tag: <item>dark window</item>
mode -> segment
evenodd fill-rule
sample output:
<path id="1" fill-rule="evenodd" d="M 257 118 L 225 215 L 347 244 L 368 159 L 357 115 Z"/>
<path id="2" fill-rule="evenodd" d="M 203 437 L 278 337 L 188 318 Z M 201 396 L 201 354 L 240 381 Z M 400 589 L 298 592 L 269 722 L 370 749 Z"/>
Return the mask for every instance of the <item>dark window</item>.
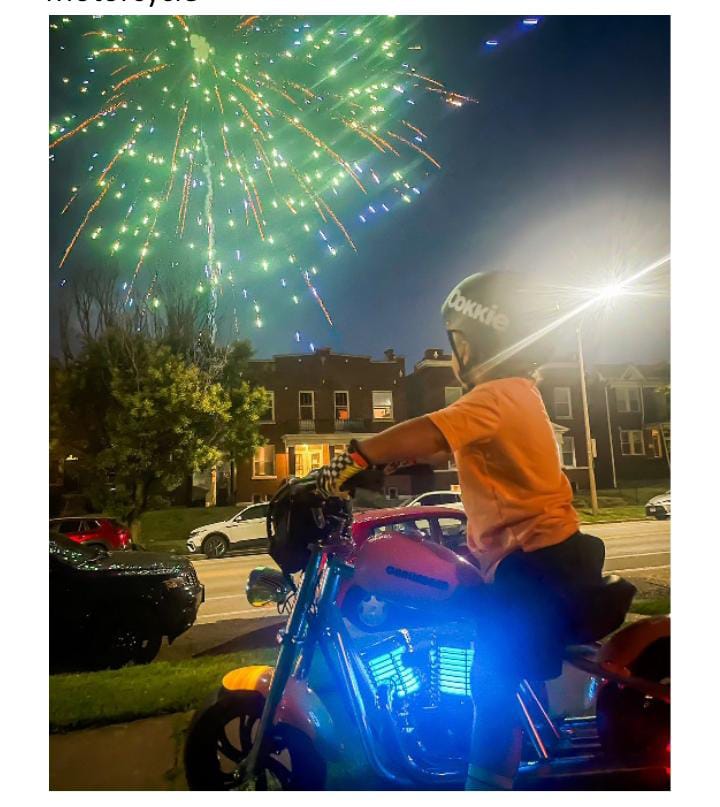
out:
<path id="1" fill-rule="evenodd" d="M 466 543 L 466 521 L 456 517 L 438 518 L 438 525 L 443 536 L 443 544 L 449 548 L 454 549 L 461 545 Z"/>
<path id="2" fill-rule="evenodd" d="M 70 519 L 55 524 L 51 524 L 51 528 L 64 535 L 72 534 L 76 534 L 80 532 L 81 521 L 77 519 Z"/>
<path id="3" fill-rule="evenodd" d="M 422 504 L 428 506 L 449 504 L 458 502 L 458 495 L 453 493 L 449 492 L 445 493 L 431 494 L 422 498 Z"/>
<path id="4" fill-rule="evenodd" d="M 411 519 L 380 525 L 373 530 L 372 535 L 375 536 L 393 532 L 430 539 L 432 536 L 430 522 L 426 519 Z"/>
<path id="5" fill-rule="evenodd" d="M 249 508 L 243 512 L 242 517 L 243 521 L 252 519 L 265 518 L 267 515 L 268 505 L 258 505 Z"/>

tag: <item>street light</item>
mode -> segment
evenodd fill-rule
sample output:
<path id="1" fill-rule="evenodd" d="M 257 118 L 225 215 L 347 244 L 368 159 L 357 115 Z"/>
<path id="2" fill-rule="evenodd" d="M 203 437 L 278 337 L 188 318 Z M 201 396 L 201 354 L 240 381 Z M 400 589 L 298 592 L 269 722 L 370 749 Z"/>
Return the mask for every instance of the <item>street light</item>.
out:
<path id="1" fill-rule="evenodd" d="M 588 400 L 586 384 L 581 329 L 581 324 L 576 331 L 577 336 L 578 356 L 580 376 L 581 394 L 588 463 L 588 470 L 590 494 L 592 514 L 597 515 L 599 511 L 598 506 L 597 490 L 594 466 L 594 459 L 592 447 L 592 439 L 590 427 Z"/>
<path id="2" fill-rule="evenodd" d="M 582 319 L 576 330 L 582 405 L 587 456 L 589 485 L 592 515 L 597 515 L 599 511 L 594 462 L 593 440 L 591 432 L 582 338 Z M 608 304 L 617 297 L 625 293 L 627 282 L 614 282 L 598 289 L 594 296 L 594 302 Z"/>

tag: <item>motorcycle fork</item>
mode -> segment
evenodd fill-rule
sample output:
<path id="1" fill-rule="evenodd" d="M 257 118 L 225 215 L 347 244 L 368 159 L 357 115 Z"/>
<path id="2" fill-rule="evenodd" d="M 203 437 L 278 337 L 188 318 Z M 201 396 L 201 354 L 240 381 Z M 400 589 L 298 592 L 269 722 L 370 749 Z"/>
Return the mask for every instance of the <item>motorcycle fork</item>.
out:
<path id="1" fill-rule="evenodd" d="M 327 557 L 324 550 L 316 547 L 306 568 L 287 627 L 281 632 L 280 649 L 270 686 L 268 691 L 254 742 L 243 767 L 243 772 L 246 777 L 253 777 L 258 773 L 258 763 L 266 748 L 272 727 L 276 711 L 282 699 L 287 682 L 292 673 L 294 665 L 305 642 L 308 624 L 308 615 L 315 595 L 318 582 Z"/>

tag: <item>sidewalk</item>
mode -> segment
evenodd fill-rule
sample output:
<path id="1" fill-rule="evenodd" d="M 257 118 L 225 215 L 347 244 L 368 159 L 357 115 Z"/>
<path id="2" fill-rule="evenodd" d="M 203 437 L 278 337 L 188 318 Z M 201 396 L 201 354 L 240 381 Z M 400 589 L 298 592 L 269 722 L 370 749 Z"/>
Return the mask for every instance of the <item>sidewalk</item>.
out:
<path id="1" fill-rule="evenodd" d="M 51 735 L 49 747 L 49 790 L 187 790 L 182 763 L 182 752 L 184 735 L 192 715 L 188 712 L 168 715 L 98 728 Z"/>

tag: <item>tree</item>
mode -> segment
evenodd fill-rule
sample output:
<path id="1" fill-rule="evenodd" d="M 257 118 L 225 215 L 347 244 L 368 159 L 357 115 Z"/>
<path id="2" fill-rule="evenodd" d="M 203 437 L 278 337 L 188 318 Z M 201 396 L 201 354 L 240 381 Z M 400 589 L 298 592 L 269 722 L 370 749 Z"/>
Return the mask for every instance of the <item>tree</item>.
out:
<path id="1" fill-rule="evenodd" d="M 266 393 L 247 382 L 246 371 L 251 352 L 249 344 L 240 341 L 228 347 L 216 347 L 202 336 L 202 313 L 196 306 L 177 304 L 166 318 L 124 313 L 108 282 L 92 281 L 79 289 L 73 310 L 65 318 L 75 323 L 75 334 L 66 323 L 63 357 L 51 365 L 51 442 L 56 449 L 81 456 L 88 480 L 87 491 L 100 508 L 111 510 L 130 522 L 136 541 L 139 536 L 139 516 L 154 503 L 152 498 L 178 486 L 191 472 L 213 466 L 222 456 L 247 457 L 261 441 L 256 426 L 265 406 Z"/>

